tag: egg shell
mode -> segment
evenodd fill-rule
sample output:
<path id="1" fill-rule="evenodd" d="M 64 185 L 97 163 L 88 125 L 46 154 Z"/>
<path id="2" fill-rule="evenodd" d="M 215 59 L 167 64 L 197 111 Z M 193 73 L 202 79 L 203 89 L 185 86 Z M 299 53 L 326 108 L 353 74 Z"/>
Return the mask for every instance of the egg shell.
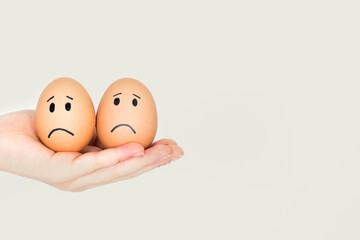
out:
<path id="1" fill-rule="evenodd" d="M 105 92 L 99 104 L 97 115 L 97 126 L 96 126 L 98 138 L 104 147 L 107 148 L 119 146 L 127 143 L 134 142 L 142 144 L 146 148 L 151 144 L 155 137 L 157 129 L 157 112 L 154 99 L 151 93 L 147 87 L 139 81 L 131 78 L 123 78 L 112 83 Z"/>
<path id="2" fill-rule="evenodd" d="M 67 151 L 65 152 L 81 151 L 91 140 L 94 134 L 96 117 L 93 103 L 85 88 L 78 82 L 73 79 L 63 77 L 65 78 L 59 78 L 48 84 L 41 94 L 38 101 L 35 118 L 36 126 L 36 130 L 41 141 L 45 145 L 49 148 L 55 151 Z"/>

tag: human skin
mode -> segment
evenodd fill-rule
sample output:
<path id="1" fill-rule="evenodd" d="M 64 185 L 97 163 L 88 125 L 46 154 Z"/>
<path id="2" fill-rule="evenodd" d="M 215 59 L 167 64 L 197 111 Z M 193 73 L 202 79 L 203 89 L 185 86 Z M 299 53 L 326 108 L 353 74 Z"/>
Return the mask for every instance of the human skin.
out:
<path id="1" fill-rule="evenodd" d="M 35 111 L 31 110 L 25 110 L 0 116 L 0 170 L 38 180 L 48 184 L 61 190 L 74 192 L 83 191 L 90 188 L 127 179 L 134 177 L 158 167 L 165 165 L 183 156 L 183 150 L 177 145 L 175 141 L 168 139 L 163 139 L 156 142 L 146 149 L 141 145 L 137 143 L 130 143 L 117 147 L 104 150 L 97 142 L 97 138 L 95 133 L 91 143 L 80 152 L 55 152 L 42 144 L 35 130 Z"/>

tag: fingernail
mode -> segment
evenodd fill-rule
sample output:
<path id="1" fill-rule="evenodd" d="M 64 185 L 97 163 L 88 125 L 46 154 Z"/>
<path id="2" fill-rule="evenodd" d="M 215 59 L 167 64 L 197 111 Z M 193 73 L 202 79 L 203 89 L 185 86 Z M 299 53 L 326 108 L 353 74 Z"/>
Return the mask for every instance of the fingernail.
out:
<path id="1" fill-rule="evenodd" d="M 170 154 L 160 159 L 159 161 L 163 161 L 169 158 L 170 157 L 172 156 Z"/>
<path id="2" fill-rule="evenodd" d="M 144 152 L 139 152 L 141 153 L 138 153 L 132 156 L 135 157 L 139 157 L 144 155 Z"/>

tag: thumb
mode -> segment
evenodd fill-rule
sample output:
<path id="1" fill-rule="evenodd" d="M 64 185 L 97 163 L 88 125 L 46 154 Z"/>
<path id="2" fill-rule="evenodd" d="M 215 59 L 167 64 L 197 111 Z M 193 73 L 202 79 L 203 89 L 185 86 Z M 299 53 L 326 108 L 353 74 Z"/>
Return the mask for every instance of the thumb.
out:
<path id="1" fill-rule="evenodd" d="M 129 143 L 118 147 L 111 148 L 96 152 L 90 152 L 80 155 L 73 160 L 73 169 L 78 173 L 75 175 L 86 175 L 95 171 L 99 169 L 108 167 L 116 164 L 119 162 L 124 161 L 133 157 L 144 155 L 144 148 L 141 144 L 135 143 Z"/>

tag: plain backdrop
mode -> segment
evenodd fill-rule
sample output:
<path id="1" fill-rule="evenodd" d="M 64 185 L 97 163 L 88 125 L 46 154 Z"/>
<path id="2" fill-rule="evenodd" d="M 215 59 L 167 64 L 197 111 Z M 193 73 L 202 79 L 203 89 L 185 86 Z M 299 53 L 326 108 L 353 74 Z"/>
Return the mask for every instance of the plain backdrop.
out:
<path id="1" fill-rule="evenodd" d="M 179 1 L 1 1 L 0 7 L 0 114 L 25 109 L 34 109 L 41 92 L 50 81 L 62 76 L 72 77 L 82 83 L 92 97 L 96 108 L 104 91 L 114 81 L 123 77 L 133 77 L 143 82 L 153 93 L 158 108 L 159 126 L 156 139 L 174 138 L 186 153 L 182 159 L 133 179 L 96 188 L 80 193 L 63 192 L 43 183 L 0 171 L 0 239 L 257 239 L 360 239 L 360 207 L 360 116 L 359 112 L 360 64 L 360 5 L 358 0 L 328 0 Z"/>

